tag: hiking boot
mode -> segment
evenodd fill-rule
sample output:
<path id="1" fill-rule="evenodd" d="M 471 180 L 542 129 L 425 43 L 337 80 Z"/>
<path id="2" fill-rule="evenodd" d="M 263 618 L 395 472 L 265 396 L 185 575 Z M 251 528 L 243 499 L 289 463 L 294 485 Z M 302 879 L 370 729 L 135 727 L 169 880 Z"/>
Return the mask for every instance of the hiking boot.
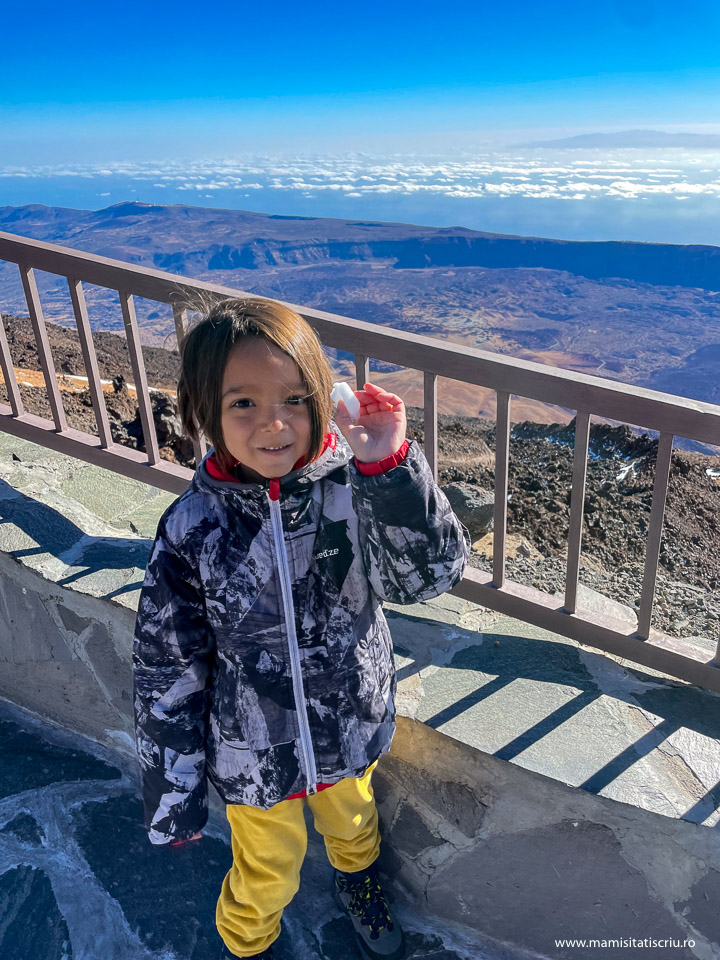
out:
<path id="1" fill-rule="evenodd" d="M 335 870 L 333 888 L 334 898 L 339 908 L 347 913 L 353 925 L 357 942 L 363 956 L 369 960 L 400 960 L 405 954 L 404 936 L 398 922 L 392 918 L 379 882 L 376 864 L 372 864 L 368 869 L 354 873 L 345 873 Z"/>

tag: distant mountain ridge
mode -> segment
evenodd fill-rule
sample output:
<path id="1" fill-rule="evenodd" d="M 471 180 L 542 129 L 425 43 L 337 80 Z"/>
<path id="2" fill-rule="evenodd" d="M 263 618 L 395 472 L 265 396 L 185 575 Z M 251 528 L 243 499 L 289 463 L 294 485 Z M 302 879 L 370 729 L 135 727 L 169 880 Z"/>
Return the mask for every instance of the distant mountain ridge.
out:
<path id="1" fill-rule="evenodd" d="M 315 264 L 324 260 L 394 260 L 395 269 L 423 269 L 434 267 L 534 268 L 561 270 L 592 279 L 620 278 L 640 283 L 693 287 L 720 292 L 720 246 L 655 244 L 627 241 L 570 241 L 487 233 L 460 227 L 433 228 L 406 224 L 269 215 L 246 212 L 127 202 L 92 212 L 35 205 L 24 207 L 0 207 L 0 229 L 95 252 L 135 262 L 150 262 L 157 268 L 179 273 L 198 270 L 252 270 L 269 266 Z M 133 230 L 153 228 L 154 244 L 145 235 L 141 254 Z M 203 246 L 198 246 L 191 226 L 203 225 Z M 123 244 L 108 236 L 120 230 L 128 236 Z M 172 228 L 182 229 L 182 236 L 167 237 Z"/>
<path id="2" fill-rule="evenodd" d="M 596 149 L 639 149 L 643 148 L 676 149 L 720 149 L 720 134 L 673 133 L 641 129 L 604 133 L 583 134 L 554 140 L 538 141 L 513 145 L 518 148 Z"/>

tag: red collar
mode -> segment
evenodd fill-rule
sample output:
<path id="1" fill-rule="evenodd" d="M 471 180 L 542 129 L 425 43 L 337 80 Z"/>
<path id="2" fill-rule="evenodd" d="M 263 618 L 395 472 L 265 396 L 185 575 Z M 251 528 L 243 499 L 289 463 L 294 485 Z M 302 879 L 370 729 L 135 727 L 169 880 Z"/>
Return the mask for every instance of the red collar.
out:
<path id="1" fill-rule="evenodd" d="M 216 458 L 215 453 L 206 459 L 206 466 L 209 474 L 216 479 L 228 482 L 240 482 L 233 474 L 223 471 Z M 322 455 L 328 447 L 335 451 L 337 443 L 337 434 L 329 432 L 324 439 L 322 448 L 318 456 Z M 302 455 L 294 465 L 292 469 L 295 470 L 305 465 L 305 455 Z M 235 460 L 232 467 L 235 467 L 239 461 Z"/>

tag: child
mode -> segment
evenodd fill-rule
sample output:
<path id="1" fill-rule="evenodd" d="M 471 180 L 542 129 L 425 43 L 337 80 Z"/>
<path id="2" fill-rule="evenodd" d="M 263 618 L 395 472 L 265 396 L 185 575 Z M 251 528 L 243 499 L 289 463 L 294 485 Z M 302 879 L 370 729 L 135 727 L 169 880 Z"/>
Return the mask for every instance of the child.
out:
<path id="1" fill-rule="evenodd" d="M 207 779 L 225 802 L 232 833 L 233 864 L 224 881 L 217 906 L 216 923 L 226 948 L 222 957 L 273 957 L 282 911 L 296 893 L 307 841 L 302 805 L 307 800 L 333 866 L 335 902 L 349 915 L 365 957 L 396 960 L 404 954 L 403 934 L 389 913 L 376 872 L 380 841 L 371 778 L 378 759 L 389 750 L 395 723 L 395 681 L 390 634 L 381 601 L 406 604 L 438 596 L 460 580 L 469 554 L 469 536 L 453 513 L 416 442 L 407 443 L 404 404 L 399 397 L 370 383 L 355 393 L 361 408 L 355 423 L 340 404 L 332 422 L 332 372 L 313 329 L 291 309 L 275 301 L 229 299 L 218 302 L 184 339 L 178 400 L 185 431 L 196 439 L 198 425 L 213 444 L 186 490 L 161 516 L 139 602 L 133 651 L 136 740 L 142 775 L 146 825 L 153 845 L 199 839 L 207 817 Z"/>

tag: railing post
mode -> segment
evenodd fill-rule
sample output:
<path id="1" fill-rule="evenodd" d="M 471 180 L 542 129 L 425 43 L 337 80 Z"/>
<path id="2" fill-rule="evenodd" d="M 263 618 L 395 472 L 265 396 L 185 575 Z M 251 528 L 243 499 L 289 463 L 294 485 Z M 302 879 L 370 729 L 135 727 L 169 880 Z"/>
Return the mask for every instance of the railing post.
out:
<path id="1" fill-rule="evenodd" d="M 143 432 L 148 462 L 152 465 L 157 463 L 160 459 L 157 437 L 144 364 L 142 356 L 134 304 L 132 295 L 119 291 L 119 295 L 131 364 L 134 378 L 139 411 Z"/>
<path id="2" fill-rule="evenodd" d="M 660 549 L 663 521 L 668 485 L 674 435 L 661 431 L 659 439 L 654 481 L 652 503 L 647 543 L 644 573 L 638 620 L 637 636 L 642 640 L 649 640 Z"/>
<path id="3" fill-rule="evenodd" d="M 505 566 L 506 544 L 508 475 L 509 464 L 510 414 L 510 393 L 497 391 L 495 470 L 495 489 L 493 547 L 493 586 L 499 589 L 503 587 L 505 580 Z"/>
<path id="4" fill-rule="evenodd" d="M 0 364 L 2 368 L 4 380 L 13 415 L 16 417 L 23 415 L 24 409 L 13 367 L 12 357 L 10 352 L 3 321 L 0 314 Z"/>
<path id="5" fill-rule="evenodd" d="M 34 333 L 38 355 L 44 377 L 47 394 L 56 430 L 61 433 L 67 431 L 67 425 L 65 413 L 60 394 L 52 356 L 33 269 L 21 265 L 19 269 Z"/>
<path id="6" fill-rule="evenodd" d="M 577 411 L 574 444 L 574 453 L 568 545 L 568 553 L 564 607 L 566 612 L 573 615 L 576 611 L 582 536 L 582 531 L 586 482 L 590 419 L 589 413 Z"/>
<path id="7" fill-rule="evenodd" d="M 357 354 L 355 356 L 356 380 L 356 390 L 363 390 L 365 382 L 369 382 L 369 357 Z"/>
<path id="8" fill-rule="evenodd" d="M 425 372 L 424 377 L 424 453 L 432 472 L 435 482 L 437 482 L 438 474 L 438 436 L 437 413 L 437 375 Z"/>
<path id="9" fill-rule="evenodd" d="M 102 448 L 108 448 L 113 442 L 97 360 L 92 337 L 82 285 L 80 281 L 68 278 L 68 284 L 79 337 L 81 345 L 85 367 L 101 444 Z"/>
<path id="10" fill-rule="evenodd" d="M 182 354 L 182 346 L 188 328 L 187 309 L 181 307 L 173 303 L 172 308 L 179 354 Z"/>

